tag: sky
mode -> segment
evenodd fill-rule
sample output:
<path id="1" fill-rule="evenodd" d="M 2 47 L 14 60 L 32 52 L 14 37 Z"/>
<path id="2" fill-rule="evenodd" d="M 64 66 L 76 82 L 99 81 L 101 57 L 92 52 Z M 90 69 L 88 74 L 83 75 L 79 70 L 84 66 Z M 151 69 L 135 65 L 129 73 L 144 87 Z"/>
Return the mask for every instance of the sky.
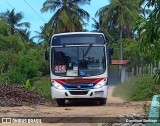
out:
<path id="1" fill-rule="evenodd" d="M 6 11 L 7 10 L 13 10 L 11 9 L 15 8 L 15 12 L 22 12 L 24 14 L 24 18 L 23 18 L 22 22 L 29 22 L 31 24 L 31 28 L 29 29 L 31 32 L 31 37 L 35 35 L 36 35 L 34 31 L 40 31 L 40 26 L 44 25 L 43 24 L 48 22 L 51 17 L 54 13 L 49 11 L 46 13 L 41 13 L 40 8 L 41 10 L 43 3 L 46 1 L 44 0 L 0 0 L 0 13 L 2 13 Z M 87 11 L 90 15 L 89 25 L 86 27 L 84 28 L 86 29 L 90 30 L 89 31 L 93 29 L 91 26 L 93 23 L 92 18 L 95 18 L 95 14 L 98 9 L 105 5 L 109 4 L 109 0 L 91 0 L 91 1 L 90 5 L 84 5 L 80 7 Z M 35 41 L 37 41 L 36 39 Z"/>

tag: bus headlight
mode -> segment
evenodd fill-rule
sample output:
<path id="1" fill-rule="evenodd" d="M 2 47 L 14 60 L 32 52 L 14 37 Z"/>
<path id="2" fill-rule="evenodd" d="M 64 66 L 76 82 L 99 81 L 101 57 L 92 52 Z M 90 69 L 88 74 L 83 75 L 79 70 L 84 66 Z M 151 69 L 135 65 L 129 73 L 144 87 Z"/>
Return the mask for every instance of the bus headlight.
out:
<path id="1" fill-rule="evenodd" d="M 55 81 L 54 80 L 53 86 L 57 89 L 64 90 L 65 89 L 62 85 Z"/>
<path id="2" fill-rule="evenodd" d="M 106 83 L 107 82 L 103 80 L 99 82 L 94 86 L 95 89 L 102 88 Z"/>

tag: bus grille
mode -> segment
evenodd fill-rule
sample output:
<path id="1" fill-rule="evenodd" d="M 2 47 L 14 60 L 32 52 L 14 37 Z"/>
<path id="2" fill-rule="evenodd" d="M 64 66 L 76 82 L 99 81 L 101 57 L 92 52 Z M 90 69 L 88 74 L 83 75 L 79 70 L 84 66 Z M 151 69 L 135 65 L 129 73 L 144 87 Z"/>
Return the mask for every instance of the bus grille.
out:
<path id="1" fill-rule="evenodd" d="M 63 87 L 67 90 L 84 90 L 93 89 L 94 85 L 92 84 L 63 84 Z M 78 87 L 79 85 L 79 89 Z"/>
<path id="2" fill-rule="evenodd" d="M 89 91 L 69 91 L 71 95 L 86 95 L 88 92 Z"/>

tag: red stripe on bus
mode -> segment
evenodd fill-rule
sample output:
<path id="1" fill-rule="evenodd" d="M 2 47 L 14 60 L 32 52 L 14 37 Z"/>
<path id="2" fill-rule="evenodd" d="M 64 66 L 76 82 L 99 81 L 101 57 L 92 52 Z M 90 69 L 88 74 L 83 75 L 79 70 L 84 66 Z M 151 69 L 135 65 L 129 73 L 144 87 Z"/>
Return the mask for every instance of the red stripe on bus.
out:
<path id="1" fill-rule="evenodd" d="M 86 79 L 80 78 L 76 78 L 74 79 L 52 79 L 51 82 L 52 84 L 55 80 L 56 81 L 61 84 L 87 84 L 91 83 L 96 84 L 100 81 L 104 79 L 106 79 L 107 82 L 107 79 L 105 78 L 94 78 L 88 79 L 84 78 Z"/>
<path id="2" fill-rule="evenodd" d="M 105 78 L 99 78 L 97 79 L 91 83 L 96 84 Z"/>

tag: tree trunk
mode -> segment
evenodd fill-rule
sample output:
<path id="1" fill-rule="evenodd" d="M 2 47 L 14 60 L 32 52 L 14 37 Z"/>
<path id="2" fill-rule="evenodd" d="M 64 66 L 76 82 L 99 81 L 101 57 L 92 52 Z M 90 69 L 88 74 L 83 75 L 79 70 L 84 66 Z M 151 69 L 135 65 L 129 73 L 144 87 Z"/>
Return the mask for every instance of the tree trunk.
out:
<path id="1" fill-rule="evenodd" d="M 123 60 L 123 56 L 122 45 L 122 28 L 120 26 L 120 60 Z"/>

